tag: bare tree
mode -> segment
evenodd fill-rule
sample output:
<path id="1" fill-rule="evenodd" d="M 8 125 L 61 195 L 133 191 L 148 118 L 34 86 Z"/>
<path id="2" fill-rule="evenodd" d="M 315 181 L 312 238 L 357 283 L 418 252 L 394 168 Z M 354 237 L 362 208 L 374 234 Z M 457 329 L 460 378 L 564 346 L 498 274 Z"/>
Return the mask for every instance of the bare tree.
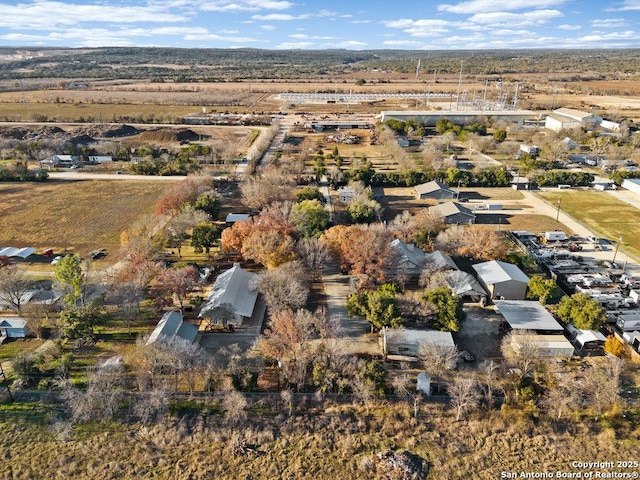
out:
<path id="1" fill-rule="evenodd" d="M 480 365 L 480 370 L 482 377 L 481 387 L 483 395 L 487 408 L 491 408 L 493 400 L 494 391 L 497 385 L 497 377 L 499 369 L 499 365 L 492 360 L 487 361 L 485 360 Z"/>
<path id="2" fill-rule="evenodd" d="M 222 404 L 225 413 L 225 417 L 228 422 L 233 425 L 237 425 L 242 423 L 246 419 L 247 415 L 248 402 L 246 398 L 242 393 L 235 390 L 231 390 L 223 393 Z"/>
<path id="3" fill-rule="evenodd" d="M 471 377 L 456 376 L 453 380 L 454 381 L 447 386 L 447 391 L 449 395 L 451 405 L 456 413 L 456 421 L 459 421 L 462 415 L 478 407 L 479 395 L 475 378 Z"/>
<path id="4" fill-rule="evenodd" d="M 32 302 L 22 307 L 21 311 L 21 315 L 26 321 L 28 330 L 38 338 L 43 338 L 44 332 L 47 326 L 52 324 L 52 315 L 54 311 L 54 308 L 52 304 L 41 302 Z"/>
<path id="5" fill-rule="evenodd" d="M 542 360 L 542 348 L 540 344 L 536 339 L 536 333 L 529 331 L 513 331 L 502 339 L 501 350 L 504 358 L 513 366 L 520 370 L 522 377 L 529 376 Z"/>
<path id="6" fill-rule="evenodd" d="M 555 382 L 547 388 L 542 403 L 548 413 L 559 420 L 565 416 L 569 412 L 577 408 L 580 403 L 580 398 L 581 386 L 578 381 L 566 375 L 556 377 Z"/>
<path id="7" fill-rule="evenodd" d="M 620 400 L 620 393 L 619 389 L 620 377 L 624 365 L 624 361 L 617 357 L 609 357 L 600 362 L 594 363 L 585 379 L 582 383 L 584 396 L 585 396 L 589 405 L 594 409 L 596 416 L 600 416 L 605 410 L 619 404 Z"/>
<path id="8" fill-rule="evenodd" d="M 0 269 L 0 301 L 3 301 L 12 306 L 20 313 L 21 307 L 27 300 L 26 295 L 32 288 L 32 283 L 25 275 L 24 270 L 14 264 L 10 264 Z"/>
<path id="9" fill-rule="evenodd" d="M 402 395 L 411 400 L 413 407 L 413 412 L 414 418 L 418 418 L 419 405 L 424 395 L 416 387 L 416 383 L 415 378 L 410 378 L 406 371 L 401 374 L 395 377 L 392 383 L 394 390 L 398 395 Z"/>
<path id="10" fill-rule="evenodd" d="M 443 346 L 430 342 L 426 342 L 419 345 L 418 350 L 418 355 L 423 363 L 425 370 L 438 379 L 438 392 L 440 392 L 442 383 L 447 372 L 455 368 L 458 358 L 458 351 L 456 347 Z"/>
<path id="11" fill-rule="evenodd" d="M 329 250 L 321 240 L 317 238 L 302 238 L 296 245 L 296 252 L 299 258 L 309 270 L 313 278 L 317 278 L 321 276 L 330 258 Z"/>
<path id="12" fill-rule="evenodd" d="M 286 263 L 272 270 L 268 270 L 260 275 L 259 280 L 258 288 L 268 306 L 269 310 L 272 314 L 278 311 L 286 309 L 294 310 L 303 306 L 306 302 L 309 295 L 309 287 L 304 268 L 300 262 L 295 261 Z"/>
<path id="13" fill-rule="evenodd" d="M 276 168 L 267 169 L 259 176 L 249 177 L 241 186 L 244 204 L 248 207 L 256 210 L 260 210 L 271 203 L 290 199 L 292 195 L 291 190 L 291 184 L 289 178 L 284 175 Z"/>
<path id="14" fill-rule="evenodd" d="M 165 300 L 172 299 L 176 301 L 181 311 L 183 312 L 184 304 L 188 296 L 195 288 L 199 282 L 199 274 L 193 265 L 176 269 L 168 269 L 164 270 L 156 277 L 153 289 L 153 294 L 156 298 Z"/>

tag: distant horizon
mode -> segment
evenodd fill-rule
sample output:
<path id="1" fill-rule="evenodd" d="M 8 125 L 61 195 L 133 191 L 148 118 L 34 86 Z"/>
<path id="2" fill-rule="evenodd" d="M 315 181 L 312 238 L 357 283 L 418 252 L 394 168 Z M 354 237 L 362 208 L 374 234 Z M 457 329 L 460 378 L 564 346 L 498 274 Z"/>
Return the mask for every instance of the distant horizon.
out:
<path id="1" fill-rule="evenodd" d="M 141 3 L 130 0 L 44 0 L 0 1 L 3 14 L 0 20 L 0 47 L 17 48 L 98 48 L 121 47 L 194 48 L 278 50 L 349 50 L 360 51 L 383 50 L 432 51 L 555 50 L 622 50 L 640 48 L 640 0 L 606 0 L 602 2 L 579 2 L 572 0 L 510 0 L 499 2 L 492 0 L 442 0 L 418 6 L 413 2 L 351 1 L 325 0 L 318 5 L 290 0 L 147 0 Z"/>

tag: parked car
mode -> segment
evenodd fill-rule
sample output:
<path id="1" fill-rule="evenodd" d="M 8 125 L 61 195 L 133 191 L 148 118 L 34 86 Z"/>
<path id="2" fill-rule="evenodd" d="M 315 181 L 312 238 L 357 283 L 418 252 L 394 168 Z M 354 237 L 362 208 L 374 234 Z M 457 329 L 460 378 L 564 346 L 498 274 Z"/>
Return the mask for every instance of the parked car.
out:
<path id="1" fill-rule="evenodd" d="M 56 265 L 57 264 L 61 261 L 63 257 L 61 256 L 56 256 L 51 262 L 52 265 Z"/>

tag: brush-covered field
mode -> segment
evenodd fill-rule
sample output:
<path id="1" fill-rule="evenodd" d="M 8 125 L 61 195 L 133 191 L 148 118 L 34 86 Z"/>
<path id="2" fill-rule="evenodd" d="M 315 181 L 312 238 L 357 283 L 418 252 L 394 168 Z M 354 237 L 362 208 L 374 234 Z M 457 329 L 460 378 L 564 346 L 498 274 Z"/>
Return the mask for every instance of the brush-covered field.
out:
<path id="1" fill-rule="evenodd" d="M 120 233 L 132 224 L 140 216 L 151 212 L 162 191 L 167 187 L 165 182 L 87 180 L 77 181 L 34 183 L 0 183 L 0 245 L 21 247 L 52 248 L 56 251 L 69 251 L 83 254 L 98 248 L 114 249 L 120 245 Z"/>
<path id="2" fill-rule="evenodd" d="M 426 479 L 499 479 L 502 472 L 578 472 L 571 462 L 626 461 L 640 458 L 639 428 L 637 419 L 582 418 L 556 422 L 525 417 L 509 412 L 482 413 L 458 423 L 442 406 L 422 405 L 417 421 L 407 404 L 376 404 L 368 408 L 326 404 L 322 407 L 296 406 L 292 417 L 287 416 L 286 407 L 254 403 L 246 417 L 230 421 L 216 412 L 185 417 L 174 415 L 152 426 L 113 423 L 70 428 L 65 423 L 47 421 L 51 413 L 45 409 L 19 405 L 0 407 L 0 449 L 3 459 L 0 463 L 0 478 L 13 480 L 26 479 L 193 479 L 397 479 L 410 478 L 382 468 L 374 455 L 386 451 L 408 451 L 428 462 L 429 472 Z"/>

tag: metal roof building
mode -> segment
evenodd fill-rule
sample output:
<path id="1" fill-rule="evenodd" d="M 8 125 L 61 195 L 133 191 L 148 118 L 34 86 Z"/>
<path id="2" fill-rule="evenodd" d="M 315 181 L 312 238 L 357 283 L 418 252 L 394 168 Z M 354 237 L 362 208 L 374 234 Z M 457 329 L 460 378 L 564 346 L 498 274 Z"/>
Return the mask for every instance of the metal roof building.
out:
<path id="1" fill-rule="evenodd" d="M 563 328 L 553 316 L 538 301 L 494 300 L 494 303 L 497 310 L 513 330 L 527 330 L 539 332 L 564 332 Z"/>
<path id="2" fill-rule="evenodd" d="M 147 341 L 147 345 L 160 341 L 170 343 L 177 339 L 181 339 L 192 343 L 195 339 L 199 328 L 195 325 L 184 321 L 181 313 L 177 311 L 169 311 L 164 314 L 154 330 L 149 337 Z"/>
<path id="3" fill-rule="evenodd" d="M 258 274 L 243 270 L 237 262 L 233 267 L 218 276 L 200 313 L 199 318 L 205 317 L 210 319 L 212 323 L 224 323 L 228 321 L 241 325 L 244 319 L 252 317 L 258 296 L 257 285 Z M 231 314 L 233 318 L 227 318 L 227 314 Z M 221 310 L 225 311 L 223 316 Z"/>
<path id="4" fill-rule="evenodd" d="M 492 299 L 513 300 L 524 300 L 526 293 L 529 277 L 521 271 L 519 267 L 510 263 L 495 260 L 473 265 L 473 269 L 477 272 L 478 280 L 490 294 Z"/>

